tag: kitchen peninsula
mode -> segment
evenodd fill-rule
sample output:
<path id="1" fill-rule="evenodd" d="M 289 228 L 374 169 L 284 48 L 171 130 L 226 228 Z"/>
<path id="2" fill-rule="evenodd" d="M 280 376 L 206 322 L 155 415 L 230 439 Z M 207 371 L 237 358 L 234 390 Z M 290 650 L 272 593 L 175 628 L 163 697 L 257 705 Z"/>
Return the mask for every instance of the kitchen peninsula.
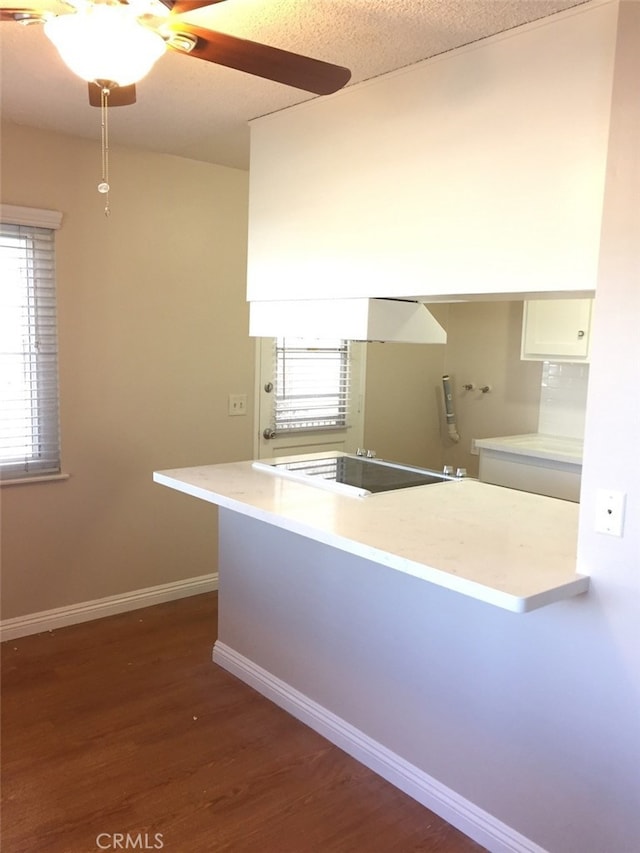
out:
<path id="1" fill-rule="evenodd" d="M 516 612 L 528 611 L 583 592 L 588 588 L 588 578 L 576 573 L 577 505 L 489 485 L 469 479 L 376 494 L 360 498 L 336 494 L 256 470 L 249 461 L 157 472 L 154 481 L 284 530 L 462 594 Z"/>
<path id="2" fill-rule="evenodd" d="M 514 709 L 523 697 L 543 689 L 534 657 L 543 656 L 551 664 L 572 650 L 569 635 L 564 649 L 549 649 L 535 637 L 549 622 L 547 614 L 560 608 L 567 623 L 580 615 L 589 579 L 576 573 L 577 504 L 468 480 L 450 481 L 353 498 L 255 469 L 250 461 L 155 472 L 155 482 L 219 506 L 219 618 L 213 660 L 491 851 L 534 850 L 518 829 L 518 814 L 499 819 L 496 797 L 516 771 L 522 749 L 535 750 L 541 722 L 531 718 L 535 705 Z M 486 768 L 499 768 L 487 785 Z"/>

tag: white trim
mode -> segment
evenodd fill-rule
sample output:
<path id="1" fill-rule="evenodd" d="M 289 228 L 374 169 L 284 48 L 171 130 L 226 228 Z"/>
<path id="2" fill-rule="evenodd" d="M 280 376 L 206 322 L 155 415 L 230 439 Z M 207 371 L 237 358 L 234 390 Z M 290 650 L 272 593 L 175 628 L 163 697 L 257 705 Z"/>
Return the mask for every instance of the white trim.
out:
<path id="1" fill-rule="evenodd" d="M 21 225 L 54 229 L 59 229 L 61 226 L 63 214 L 59 211 L 18 206 L 6 204 L 0 204 L 0 221 L 16 225 Z"/>
<path id="2" fill-rule="evenodd" d="M 105 617 L 215 590 L 218 588 L 218 574 L 214 573 L 133 591 L 122 594 L 4 620 L 0 621 L 0 642 Z"/>
<path id="3" fill-rule="evenodd" d="M 39 483 L 59 481 L 64 481 L 69 479 L 70 475 L 66 473 L 57 473 L 57 474 L 28 476 L 21 478 L 5 480 L 0 480 L 0 487 Z"/>
<path id="4" fill-rule="evenodd" d="M 493 853 L 547 853 L 544 849 L 373 739 L 225 644 L 217 640 L 213 650 L 213 661 L 233 674 L 385 779 Z"/>

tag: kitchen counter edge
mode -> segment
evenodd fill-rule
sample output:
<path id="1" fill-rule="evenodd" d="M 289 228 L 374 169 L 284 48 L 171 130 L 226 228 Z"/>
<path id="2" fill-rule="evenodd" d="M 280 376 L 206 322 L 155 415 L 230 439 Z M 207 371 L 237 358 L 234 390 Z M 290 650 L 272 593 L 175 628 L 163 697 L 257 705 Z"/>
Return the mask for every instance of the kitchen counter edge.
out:
<path id="1" fill-rule="evenodd" d="M 251 461 L 156 471 L 152 479 L 158 484 L 289 531 L 489 604 L 517 613 L 523 613 L 582 594 L 589 589 L 589 577 L 575 572 L 575 554 L 568 554 L 562 569 L 533 582 L 523 574 L 536 572 L 536 555 L 532 554 L 529 563 L 510 574 L 509 568 L 499 571 L 499 582 L 495 576 L 502 559 L 502 548 L 497 544 L 492 558 L 495 563 L 484 576 L 477 569 L 465 576 L 464 559 L 454 571 L 438 555 L 445 543 L 443 536 L 431 546 L 427 543 L 409 556 L 398 547 L 391 532 L 385 539 L 379 523 L 375 524 L 375 543 L 362 534 L 360 521 L 384 507 L 383 518 L 389 518 L 389 531 L 401 529 L 407 506 L 433 501 L 435 487 L 459 488 L 479 490 L 482 502 L 491 499 L 499 505 L 508 496 L 509 506 L 536 500 L 539 511 L 543 509 L 546 523 L 559 512 L 566 516 L 558 520 L 558 530 L 566 537 L 567 518 L 573 522 L 572 505 L 555 499 L 529 495 L 474 481 L 425 486 L 361 498 L 346 497 L 254 470 Z M 354 517 L 358 533 L 350 534 L 349 519 Z M 346 521 L 339 525 L 326 520 L 347 515 Z M 575 513 L 575 530 L 577 539 L 577 507 Z M 474 528 L 470 517 L 466 526 Z M 459 510 L 464 514 L 464 500 Z M 399 518 L 394 520 L 394 508 Z"/>

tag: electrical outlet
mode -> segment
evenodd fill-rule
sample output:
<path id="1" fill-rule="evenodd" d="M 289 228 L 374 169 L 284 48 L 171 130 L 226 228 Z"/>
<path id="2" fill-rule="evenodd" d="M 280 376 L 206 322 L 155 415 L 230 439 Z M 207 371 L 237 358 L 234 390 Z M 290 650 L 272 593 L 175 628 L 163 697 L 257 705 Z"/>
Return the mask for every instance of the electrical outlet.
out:
<path id="1" fill-rule="evenodd" d="M 625 502 L 626 497 L 625 493 L 610 490 L 600 489 L 596 495 L 596 513 L 595 530 L 601 533 L 621 537 L 623 533 Z"/>
<path id="2" fill-rule="evenodd" d="M 479 448 L 478 448 L 476 443 L 477 439 L 472 439 L 471 441 L 470 450 L 470 454 L 473 455 L 479 455 Z"/>
<path id="3" fill-rule="evenodd" d="M 247 414 L 247 394 L 229 394 L 228 399 L 228 416 L 242 416 Z"/>

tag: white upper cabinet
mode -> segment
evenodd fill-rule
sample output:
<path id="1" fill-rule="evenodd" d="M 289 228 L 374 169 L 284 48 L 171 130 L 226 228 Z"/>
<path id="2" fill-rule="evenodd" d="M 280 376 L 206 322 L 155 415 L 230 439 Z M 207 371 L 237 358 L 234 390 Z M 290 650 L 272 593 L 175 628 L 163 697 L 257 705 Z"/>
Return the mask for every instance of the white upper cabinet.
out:
<path id="1" fill-rule="evenodd" d="M 248 263 L 248 300 L 325 299 L 351 297 L 396 297 L 426 301 L 520 294 L 535 296 L 557 291 L 589 297 L 595 292 L 605 180 L 618 5 L 612 1 L 579 7 L 384 76 L 255 120 L 251 126 L 250 204 Z"/>
<path id="2" fill-rule="evenodd" d="M 593 300 L 587 299 L 577 299 L 559 300 L 551 299 L 524 302 L 521 357 L 525 360 L 588 361 Z"/>

